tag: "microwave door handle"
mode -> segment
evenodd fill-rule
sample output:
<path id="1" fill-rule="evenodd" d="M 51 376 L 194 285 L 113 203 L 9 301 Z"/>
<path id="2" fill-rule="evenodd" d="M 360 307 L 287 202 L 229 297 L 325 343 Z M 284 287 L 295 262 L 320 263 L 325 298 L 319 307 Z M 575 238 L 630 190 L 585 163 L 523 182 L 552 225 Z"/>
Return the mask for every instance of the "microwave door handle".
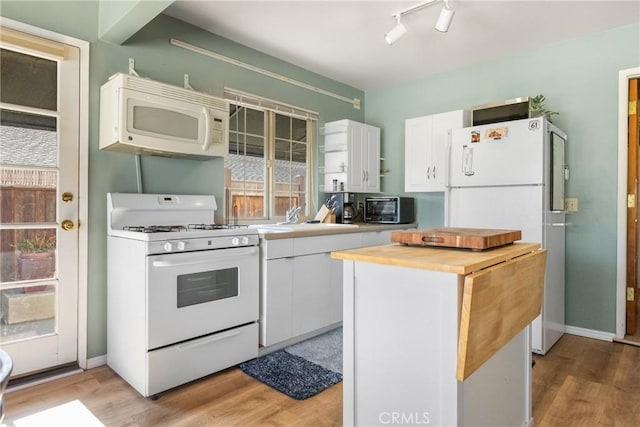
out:
<path id="1" fill-rule="evenodd" d="M 210 134 L 211 122 L 210 124 L 211 118 L 208 110 L 205 106 L 204 108 L 205 124 L 205 137 L 204 142 L 202 148 L 203 151 L 207 151 L 209 149 L 210 143 Z"/>

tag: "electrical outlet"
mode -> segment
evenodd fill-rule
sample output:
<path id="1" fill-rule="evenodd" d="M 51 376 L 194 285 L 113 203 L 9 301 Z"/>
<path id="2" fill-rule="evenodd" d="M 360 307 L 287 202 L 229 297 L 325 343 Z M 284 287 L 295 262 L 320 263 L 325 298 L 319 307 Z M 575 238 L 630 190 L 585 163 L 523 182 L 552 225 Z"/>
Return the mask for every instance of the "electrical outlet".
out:
<path id="1" fill-rule="evenodd" d="M 358 201 L 357 204 L 357 209 L 358 211 L 362 211 L 363 210 L 363 206 L 364 206 L 362 201 Z"/>
<path id="2" fill-rule="evenodd" d="M 565 201 L 565 210 L 568 212 L 577 212 L 578 210 L 578 199 L 576 198 L 566 198 Z"/>

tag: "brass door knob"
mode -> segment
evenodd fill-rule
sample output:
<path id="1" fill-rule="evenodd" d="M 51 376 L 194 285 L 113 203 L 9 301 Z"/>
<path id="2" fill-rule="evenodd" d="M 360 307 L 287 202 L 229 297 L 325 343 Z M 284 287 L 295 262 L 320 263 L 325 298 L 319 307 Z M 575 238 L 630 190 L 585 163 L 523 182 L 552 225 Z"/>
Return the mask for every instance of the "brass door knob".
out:
<path id="1" fill-rule="evenodd" d="M 63 220 L 61 224 L 61 228 L 66 231 L 69 231 L 73 229 L 74 227 L 74 222 L 70 220 Z"/>
<path id="2" fill-rule="evenodd" d="M 63 202 L 67 203 L 72 201 L 73 199 L 73 194 L 69 192 L 64 192 L 61 197 Z"/>

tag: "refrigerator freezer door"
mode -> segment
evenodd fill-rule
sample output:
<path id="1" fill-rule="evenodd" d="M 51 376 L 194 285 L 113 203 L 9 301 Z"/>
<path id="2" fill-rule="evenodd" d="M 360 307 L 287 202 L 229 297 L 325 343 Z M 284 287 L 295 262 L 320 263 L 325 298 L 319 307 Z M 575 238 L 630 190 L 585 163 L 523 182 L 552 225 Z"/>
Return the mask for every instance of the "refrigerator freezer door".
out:
<path id="1" fill-rule="evenodd" d="M 542 118 L 535 118 L 453 130 L 452 135 L 450 173 L 450 187 L 456 187 L 537 184 L 542 184 L 544 175 L 543 161 L 545 129 Z"/>

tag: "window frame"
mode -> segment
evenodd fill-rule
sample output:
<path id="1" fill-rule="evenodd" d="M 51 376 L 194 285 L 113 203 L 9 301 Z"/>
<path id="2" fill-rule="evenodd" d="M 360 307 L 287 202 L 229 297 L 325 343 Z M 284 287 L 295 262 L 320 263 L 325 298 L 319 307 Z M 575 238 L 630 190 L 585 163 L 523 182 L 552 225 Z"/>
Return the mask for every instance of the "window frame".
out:
<path id="1" fill-rule="evenodd" d="M 315 184 L 316 160 L 316 149 L 317 113 L 267 99 L 233 89 L 225 88 L 225 98 L 229 104 L 261 111 L 264 113 L 264 143 L 265 163 L 263 201 L 265 215 L 258 217 L 252 217 L 238 216 L 238 220 L 246 224 L 282 221 L 286 217 L 282 215 L 276 215 L 276 178 L 275 174 L 276 118 L 278 114 L 293 119 L 303 120 L 306 124 L 306 169 L 305 190 L 306 198 L 301 216 L 310 217 L 315 211 L 316 201 L 318 194 Z M 225 212 L 231 213 L 231 206 L 224 206 Z M 225 197 L 225 204 L 230 202 L 232 196 L 229 193 L 229 197 Z M 226 194 L 228 188 L 225 180 L 224 190 Z M 242 134 L 246 134 L 246 124 Z M 232 131 L 229 129 L 230 137 Z"/>

